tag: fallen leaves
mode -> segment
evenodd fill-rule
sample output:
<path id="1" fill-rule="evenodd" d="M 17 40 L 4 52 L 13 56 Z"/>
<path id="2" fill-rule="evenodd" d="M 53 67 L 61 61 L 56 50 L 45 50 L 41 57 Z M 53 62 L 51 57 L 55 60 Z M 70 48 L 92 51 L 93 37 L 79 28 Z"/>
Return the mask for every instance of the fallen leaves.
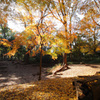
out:
<path id="1" fill-rule="evenodd" d="M 1 91 L 1 93 L 0 93 L 0 100 L 70 100 L 70 98 L 75 98 L 76 93 L 75 93 L 75 90 L 73 90 L 72 79 L 67 79 L 67 78 L 48 79 L 48 80 L 44 80 L 44 81 L 37 81 L 38 82 L 30 83 L 30 85 L 28 85 L 28 88 L 27 85 L 26 86 L 27 88 L 23 88 L 23 85 L 24 85 L 24 87 L 25 87 L 24 83 L 23 85 L 20 85 L 13 89 L 7 89 L 5 91 Z M 74 99 L 71 99 L 74 100 Z"/>

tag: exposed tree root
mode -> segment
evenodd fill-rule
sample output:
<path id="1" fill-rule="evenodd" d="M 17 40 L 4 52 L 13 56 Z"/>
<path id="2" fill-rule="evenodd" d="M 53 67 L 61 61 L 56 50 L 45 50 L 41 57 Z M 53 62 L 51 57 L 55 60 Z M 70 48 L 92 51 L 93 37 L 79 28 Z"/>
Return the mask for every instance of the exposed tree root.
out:
<path id="1" fill-rule="evenodd" d="M 55 75 L 59 72 L 70 69 L 68 66 L 64 65 L 62 67 L 54 72 L 54 76 Z"/>

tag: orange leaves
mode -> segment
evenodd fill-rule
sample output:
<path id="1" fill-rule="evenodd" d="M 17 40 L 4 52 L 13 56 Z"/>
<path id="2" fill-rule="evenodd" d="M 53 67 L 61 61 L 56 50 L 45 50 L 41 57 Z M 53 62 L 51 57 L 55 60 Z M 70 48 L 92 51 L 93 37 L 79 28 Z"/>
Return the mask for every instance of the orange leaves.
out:
<path id="1" fill-rule="evenodd" d="M 30 54 L 30 49 L 27 53 L 26 51 L 26 54 Z"/>
<path id="2" fill-rule="evenodd" d="M 46 53 L 43 49 L 42 51 L 41 48 L 40 48 L 36 50 L 35 49 L 34 47 L 32 51 L 32 56 L 36 56 L 36 54 L 39 54 L 37 53 L 42 52 L 43 57 Z"/>
<path id="3" fill-rule="evenodd" d="M 25 0 L 17 0 L 17 2 L 23 3 Z"/>
<path id="4" fill-rule="evenodd" d="M 3 15 L 1 15 L 0 22 L 0 24 L 6 24 L 7 23 L 7 19 L 6 15 L 1 16 Z"/>
<path id="5" fill-rule="evenodd" d="M 89 45 L 84 45 L 86 46 L 81 46 L 81 52 L 84 53 L 88 52 L 89 50 Z"/>
<path id="6" fill-rule="evenodd" d="M 96 51 L 96 52 L 100 52 L 100 46 L 97 46 Z"/>
<path id="7" fill-rule="evenodd" d="M 36 40 L 39 45 L 40 45 L 40 40 L 41 42 L 40 37 L 41 36 L 36 36 Z"/>
<path id="8" fill-rule="evenodd" d="M 31 40 L 27 40 L 27 42 L 30 46 L 32 43 L 32 41 Z"/>
<path id="9" fill-rule="evenodd" d="M 70 38 L 70 43 L 72 43 L 74 39 L 77 39 L 77 37 L 76 33 L 72 33 L 71 35 L 70 33 L 69 40 Z"/>
<path id="10" fill-rule="evenodd" d="M 82 48 L 79 50 L 83 53 L 92 54 L 94 53 L 93 47 L 91 47 L 91 46 L 87 44 L 88 45 L 84 45 L 80 47 Z"/>
<path id="11" fill-rule="evenodd" d="M 32 52 L 32 56 L 37 56 L 35 55 L 39 53 L 39 50 L 34 50 L 33 48 Z"/>
<path id="12" fill-rule="evenodd" d="M 8 89 L 2 88 L 2 91 L 0 91 L 0 97 L 2 100 L 6 99 L 11 100 L 30 100 L 28 99 L 33 100 L 75 100 L 76 95 L 76 91 L 74 90 L 73 89 L 73 83 L 72 85 L 73 79 L 69 78 L 58 78 L 56 79 L 50 79 L 42 81 L 26 84 L 22 84 L 13 86 L 13 90 L 12 88 L 11 90 L 12 85 L 11 87 L 8 87 Z"/>
<path id="13" fill-rule="evenodd" d="M 46 51 L 42 50 L 43 57 L 46 53 Z"/>
<path id="14" fill-rule="evenodd" d="M 17 51 L 17 48 L 15 46 L 13 49 L 6 54 L 4 54 L 10 56 L 8 57 L 14 56 Z"/>
<path id="15" fill-rule="evenodd" d="M 5 45 L 3 46 L 10 47 L 11 45 L 11 43 L 6 39 L 1 39 L 0 44 Z"/>

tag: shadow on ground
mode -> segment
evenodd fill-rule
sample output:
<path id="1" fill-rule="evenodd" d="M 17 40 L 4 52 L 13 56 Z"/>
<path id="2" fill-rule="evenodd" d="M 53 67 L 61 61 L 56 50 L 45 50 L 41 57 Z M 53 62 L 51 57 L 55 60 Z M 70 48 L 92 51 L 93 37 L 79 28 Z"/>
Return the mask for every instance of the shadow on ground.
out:
<path id="1" fill-rule="evenodd" d="M 77 89 L 78 93 L 79 100 L 100 100 L 100 75 L 94 74 L 96 75 L 90 76 L 79 76 L 76 80 L 75 78 L 74 83 L 75 87 L 79 88 Z"/>
<path id="2" fill-rule="evenodd" d="M 38 66 L 32 64 L 26 65 L 25 64 L 13 63 L 10 61 L 0 61 L 0 87 L 4 87 L 10 85 L 19 84 L 28 83 L 32 81 L 37 81 L 38 80 L 39 68 Z"/>
<path id="3" fill-rule="evenodd" d="M 84 66 L 88 66 L 92 68 L 100 68 L 100 66 L 96 65 L 92 65 L 94 64 L 90 65 L 92 64 L 87 64 Z"/>

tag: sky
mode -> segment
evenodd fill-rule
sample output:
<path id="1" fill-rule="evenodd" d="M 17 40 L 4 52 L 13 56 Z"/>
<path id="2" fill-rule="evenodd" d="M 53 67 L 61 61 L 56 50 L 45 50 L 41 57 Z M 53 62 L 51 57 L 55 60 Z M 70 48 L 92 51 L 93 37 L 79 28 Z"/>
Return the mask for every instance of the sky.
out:
<path id="1" fill-rule="evenodd" d="M 25 28 L 20 21 L 16 20 L 8 20 L 8 27 L 14 31 L 19 32 L 21 32 L 25 30 Z M 58 28 L 62 26 L 60 22 L 59 21 L 55 21 L 56 27 L 57 28 Z M 81 19 L 83 19 L 84 16 L 79 14 L 76 15 Z"/>
<path id="2" fill-rule="evenodd" d="M 14 31 L 19 32 L 21 32 L 25 30 L 24 25 L 20 22 L 22 21 L 14 20 L 10 20 L 12 19 L 8 20 L 8 27 Z M 25 14 L 25 10 L 22 9 L 21 6 L 17 6 L 15 3 L 11 5 L 11 9 L 13 10 L 14 8 L 16 12 L 20 13 L 22 13 L 22 15 Z M 60 22 L 55 20 L 54 23 L 55 25 L 56 23 L 56 28 L 58 28 L 62 27 L 61 23 Z M 83 19 L 84 15 L 78 14 L 77 12 L 77 16 L 81 19 L 79 20 Z M 38 14 L 36 11 L 36 16 Z M 20 11 L 21 11 L 22 12 L 20 12 Z M 52 20 L 52 19 L 51 18 L 51 20 Z"/>
<path id="3" fill-rule="evenodd" d="M 21 32 L 25 30 L 24 25 L 20 22 L 22 21 L 14 20 L 10 20 L 12 19 L 8 20 L 8 27 L 14 31 L 19 32 Z M 16 12 L 20 13 L 22 13 L 22 15 L 25 14 L 25 9 L 24 11 L 22 7 L 17 5 L 14 3 L 11 5 L 11 9 L 14 10 L 14 8 Z M 54 20 L 54 24 L 56 24 L 56 28 L 58 28 L 62 27 L 61 23 L 58 21 Z M 78 14 L 77 12 L 77 16 L 81 19 L 79 20 L 83 19 L 84 15 Z M 38 14 L 36 11 L 36 16 Z M 22 12 L 20 12 L 20 11 L 21 11 Z M 52 19 L 51 18 L 51 20 L 52 20 Z"/>
<path id="4" fill-rule="evenodd" d="M 8 20 L 8 27 L 14 31 L 19 32 L 21 32 L 25 30 L 24 26 L 22 25 L 20 21 L 14 21 Z"/>

